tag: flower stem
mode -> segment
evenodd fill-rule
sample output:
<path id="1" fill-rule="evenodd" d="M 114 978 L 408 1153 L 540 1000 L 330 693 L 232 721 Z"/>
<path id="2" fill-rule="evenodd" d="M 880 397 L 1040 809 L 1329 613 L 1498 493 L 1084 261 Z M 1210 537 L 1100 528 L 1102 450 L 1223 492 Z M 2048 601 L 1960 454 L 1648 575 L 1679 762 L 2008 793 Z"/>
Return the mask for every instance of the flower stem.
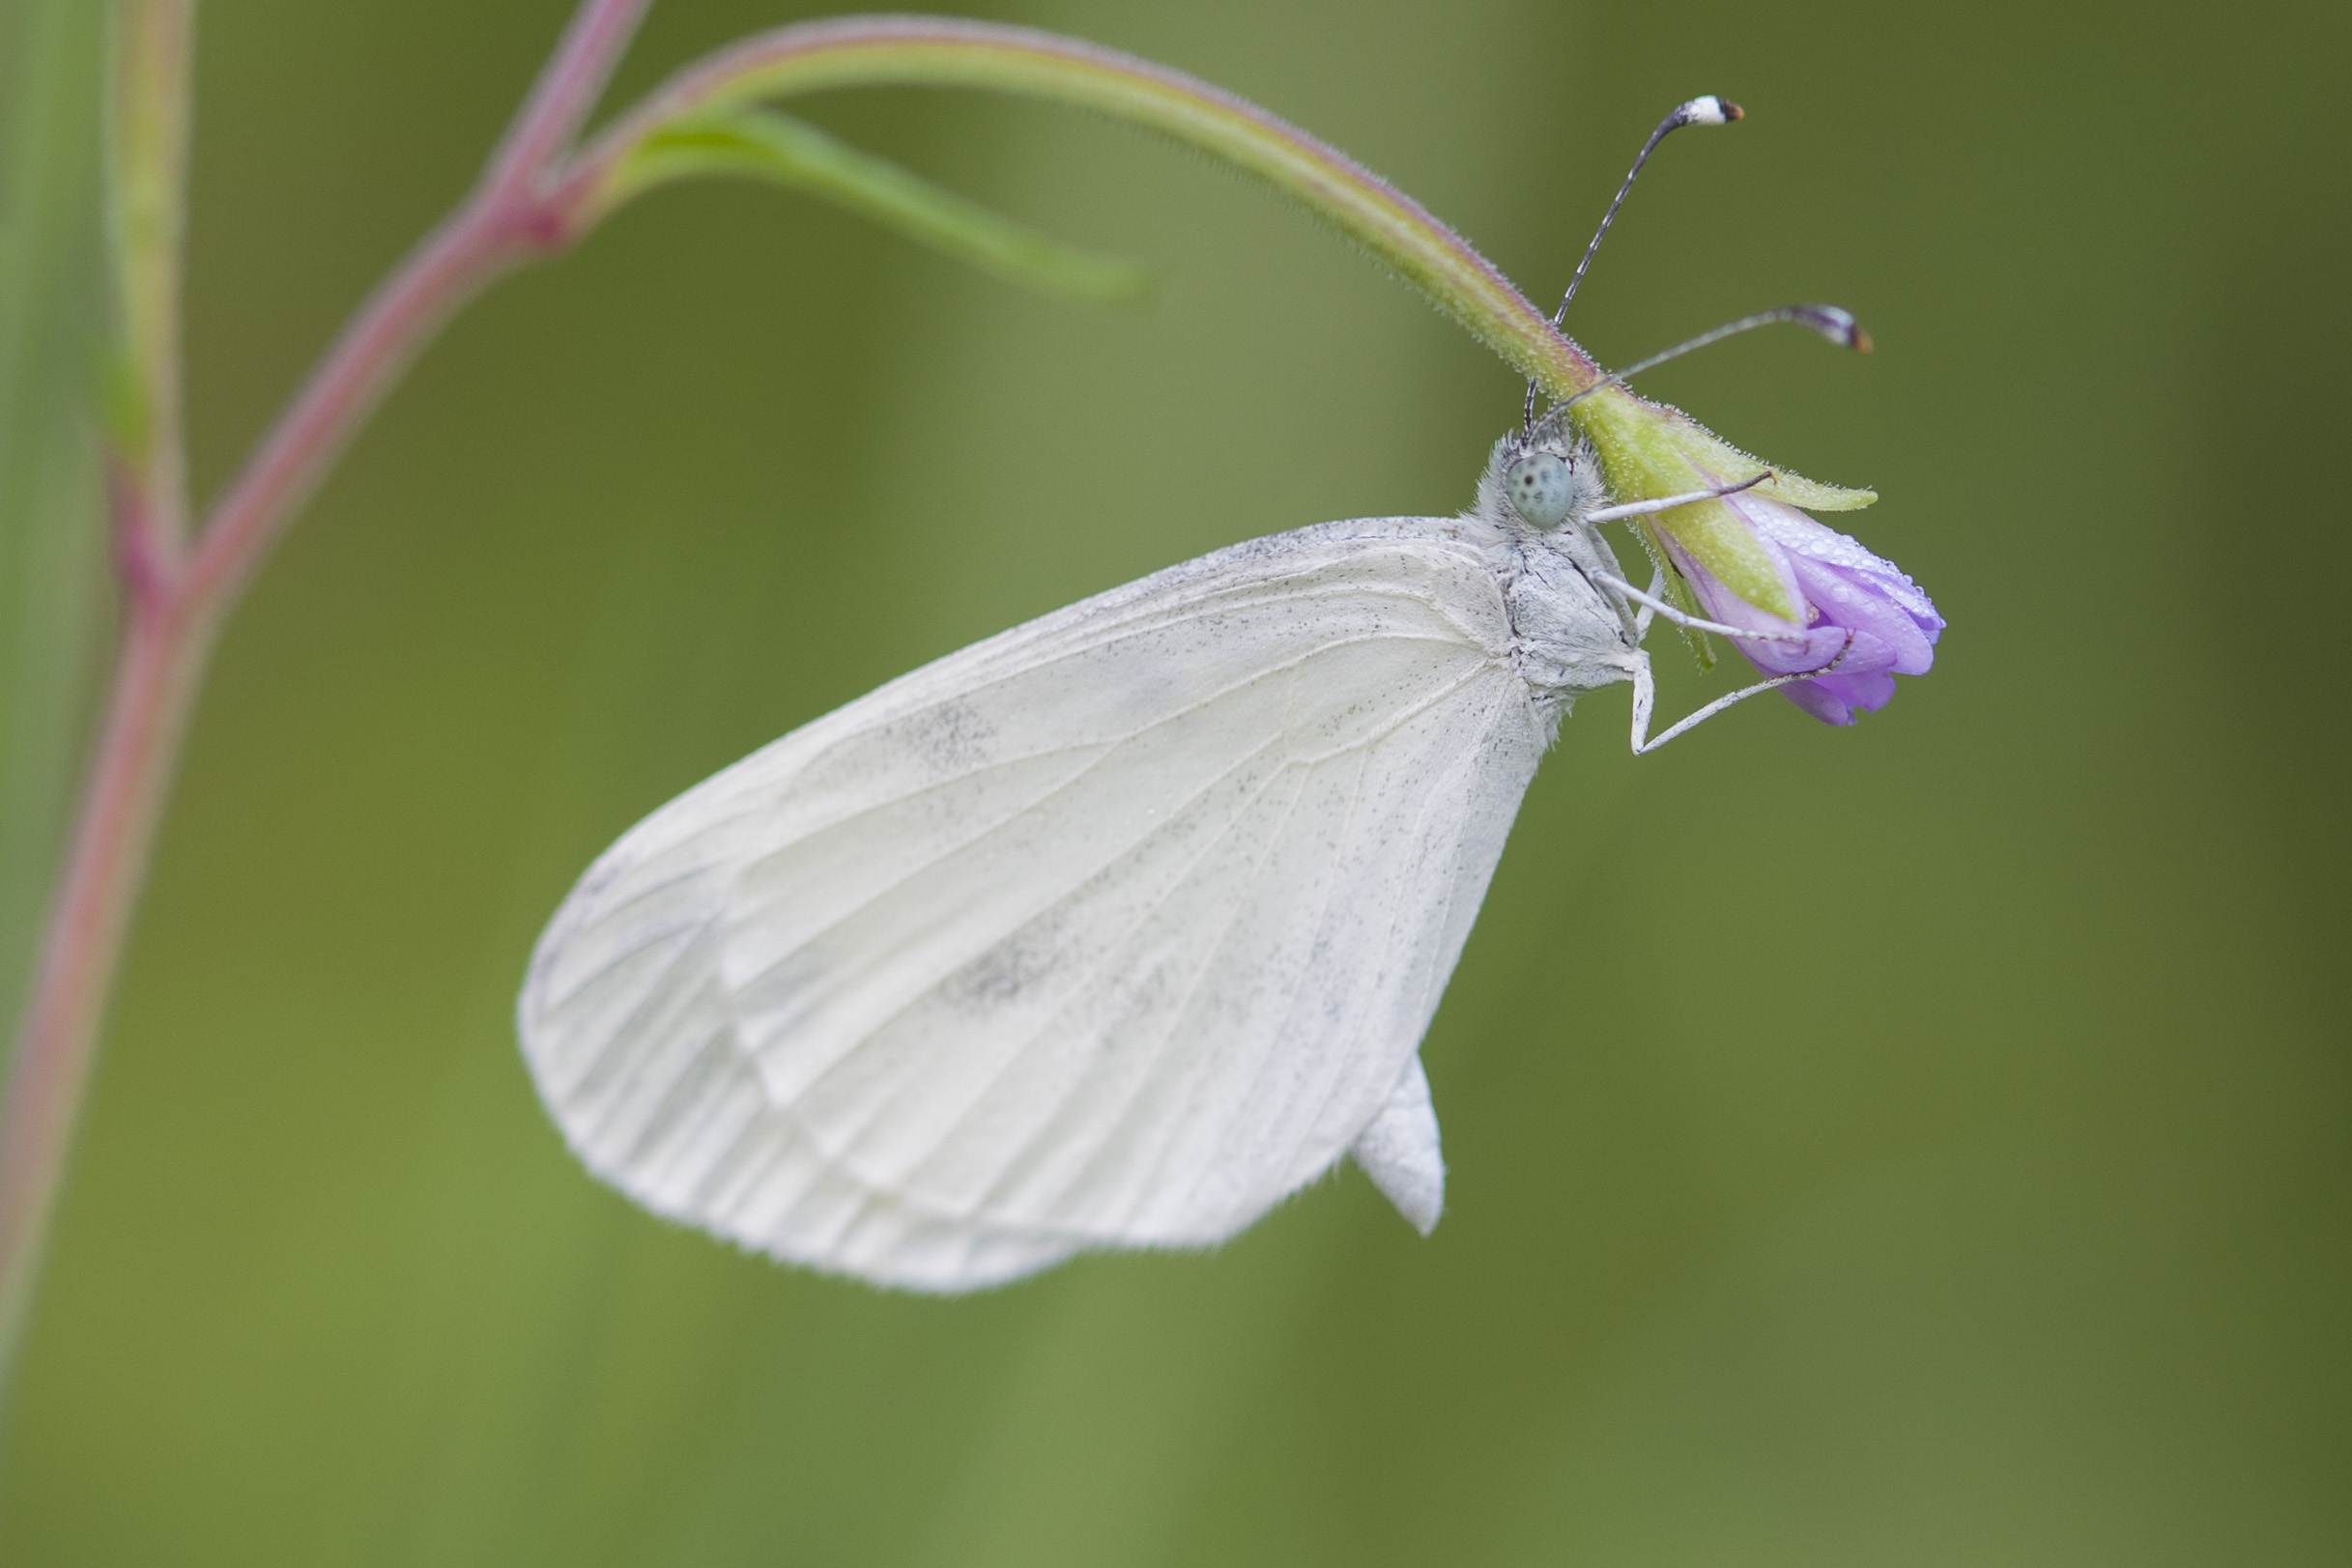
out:
<path id="1" fill-rule="evenodd" d="M 0 1110 L 0 1391 L 4 1389 L 30 1315 L 32 1296 L 105 1007 L 186 724 L 202 677 L 216 620 L 178 604 L 133 605 L 120 655 L 80 816 L 76 823 Z"/>
<path id="2" fill-rule="evenodd" d="M 596 137 L 563 175 L 563 206 L 575 205 L 588 222 L 607 210 L 606 192 L 635 146 L 666 128 L 752 103 L 818 91 L 878 86 L 957 87 L 999 91 L 1082 108 L 1166 135 L 1258 179 L 1360 244 L 1517 369 L 1562 399 L 1590 387 L 1599 372 L 1488 260 L 1418 203 L 1345 155 L 1280 118 L 1210 83 L 1139 58 L 1043 31 L 950 18 L 886 15 L 797 24 L 751 37 L 686 69 Z"/>
<path id="3" fill-rule="evenodd" d="M 243 587 L 382 395 L 439 326 L 481 287 L 528 254 L 503 205 L 477 201 L 468 205 L 421 242 L 362 306 L 213 507 L 188 564 L 186 591 L 209 601 L 230 599 Z"/>
<path id="4" fill-rule="evenodd" d="M 118 568 L 127 603 L 126 628 L 100 734 L 0 1104 L 0 1391 L 4 1393 L 30 1317 L 35 1285 L 110 993 L 185 732 L 219 625 L 252 573 L 380 396 L 438 326 L 502 270 L 575 237 L 549 217 L 542 188 L 548 162 L 577 133 L 649 0 L 585 0 L 473 197 L 396 269 L 329 352 L 214 508 L 194 546 L 186 548 L 177 327 L 193 0 L 123 0 L 119 14 L 111 157 L 121 378 L 109 463 Z"/>
<path id="5" fill-rule="evenodd" d="M 0 1390 L 14 1362 L 97 1040 L 99 1023 L 209 635 L 172 590 L 184 546 L 186 511 L 180 383 L 180 293 L 194 0 L 121 0 L 115 11 L 107 127 L 106 200 L 114 289 L 113 374 L 107 464 L 117 568 L 127 590 L 126 631 L 94 758 L 46 926 L 0 1110 Z"/>
<path id="6" fill-rule="evenodd" d="M 211 600 L 231 598 L 249 577 L 378 400 L 439 326 L 496 276 L 527 259 L 561 248 L 579 237 L 543 190 L 549 162 L 582 125 L 650 0 L 585 0 L 473 196 L 407 257 L 358 313 L 212 510 L 190 567 L 189 591 Z"/>

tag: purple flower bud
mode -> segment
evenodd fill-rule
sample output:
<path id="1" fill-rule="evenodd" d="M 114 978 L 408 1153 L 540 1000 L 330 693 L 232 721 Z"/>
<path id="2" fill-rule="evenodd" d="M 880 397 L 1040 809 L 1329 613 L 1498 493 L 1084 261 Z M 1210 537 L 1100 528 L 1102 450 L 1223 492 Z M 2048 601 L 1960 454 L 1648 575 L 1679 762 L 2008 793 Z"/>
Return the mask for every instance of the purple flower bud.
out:
<path id="1" fill-rule="evenodd" d="M 1788 674 L 1838 662 L 1834 673 L 1780 688 L 1783 694 L 1815 718 L 1833 725 L 1853 724 L 1857 711 L 1877 711 L 1894 696 L 1894 674 L 1923 674 L 1932 668 L 1936 638 L 1945 624 L 1927 596 L 1907 576 L 1853 540 L 1786 503 L 1749 491 L 1722 499 L 1777 565 L 1789 598 L 1806 608 L 1802 626 L 1755 607 L 1730 590 L 1676 542 L 1670 530 L 1658 530 L 1710 619 L 1745 630 L 1806 633 L 1805 645 L 1742 639 L 1735 642 L 1745 659 L 1766 675 Z"/>

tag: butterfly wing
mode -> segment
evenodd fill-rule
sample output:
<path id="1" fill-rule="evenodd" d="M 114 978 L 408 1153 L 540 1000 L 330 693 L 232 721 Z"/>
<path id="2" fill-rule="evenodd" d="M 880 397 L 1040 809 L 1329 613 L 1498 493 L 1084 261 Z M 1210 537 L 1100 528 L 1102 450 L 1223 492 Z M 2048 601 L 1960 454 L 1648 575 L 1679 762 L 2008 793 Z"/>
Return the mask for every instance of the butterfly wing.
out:
<path id="1" fill-rule="evenodd" d="M 589 1167 L 649 1207 L 779 1257 L 888 1284 L 952 1292 L 1008 1279 L 1090 1247 L 1205 1245 L 1234 1234 L 1363 1140 L 1366 1166 L 1424 1228 L 1436 1218 L 1436 1127 L 1416 1056 L 1547 736 L 1509 656 L 1511 633 L 1494 568 L 1444 521 L 1379 520 L 1324 526 L 1241 545 L 1117 589 L 939 660 L 779 740 L 653 813 L 591 867 L 540 939 L 519 1004 L 520 1036 L 542 1097 Z"/>

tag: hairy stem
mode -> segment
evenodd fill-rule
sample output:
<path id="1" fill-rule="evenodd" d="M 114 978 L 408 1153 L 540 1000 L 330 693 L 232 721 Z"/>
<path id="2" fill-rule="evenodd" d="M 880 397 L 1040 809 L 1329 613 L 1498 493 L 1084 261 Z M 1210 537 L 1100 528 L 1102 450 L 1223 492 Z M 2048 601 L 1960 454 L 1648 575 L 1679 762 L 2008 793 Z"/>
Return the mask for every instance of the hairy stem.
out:
<path id="1" fill-rule="evenodd" d="M 563 177 L 567 194 L 589 222 L 605 210 L 604 193 L 631 149 L 665 127 L 742 105 L 818 91 L 907 85 L 993 90 L 1082 108 L 1159 132 L 1255 177 L 1358 243 L 1519 370 L 1563 399 L 1597 381 L 1597 370 L 1489 261 L 1421 206 L 1344 154 L 1269 112 L 1205 81 L 1133 56 L 1037 30 L 946 18 L 888 16 L 797 24 L 752 37 L 685 70 L 595 139 Z"/>

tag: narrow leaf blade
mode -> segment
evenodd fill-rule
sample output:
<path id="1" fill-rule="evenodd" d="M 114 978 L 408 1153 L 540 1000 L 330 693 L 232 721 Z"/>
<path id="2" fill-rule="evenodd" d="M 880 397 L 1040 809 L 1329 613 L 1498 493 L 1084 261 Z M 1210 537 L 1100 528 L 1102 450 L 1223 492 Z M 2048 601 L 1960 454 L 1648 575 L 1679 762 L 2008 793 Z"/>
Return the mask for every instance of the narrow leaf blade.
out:
<path id="1" fill-rule="evenodd" d="M 853 148 L 810 125 L 765 109 L 748 108 L 666 125 L 652 131 L 617 159 L 594 206 L 597 218 L 649 188 L 678 180 L 722 175 L 760 179 L 833 201 L 934 250 L 1016 284 L 1098 304 L 1131 304 L 1150 292 L 1151 274 L 1138 265 L 1062 243 L 921 179 L 899 165 Z"/>

